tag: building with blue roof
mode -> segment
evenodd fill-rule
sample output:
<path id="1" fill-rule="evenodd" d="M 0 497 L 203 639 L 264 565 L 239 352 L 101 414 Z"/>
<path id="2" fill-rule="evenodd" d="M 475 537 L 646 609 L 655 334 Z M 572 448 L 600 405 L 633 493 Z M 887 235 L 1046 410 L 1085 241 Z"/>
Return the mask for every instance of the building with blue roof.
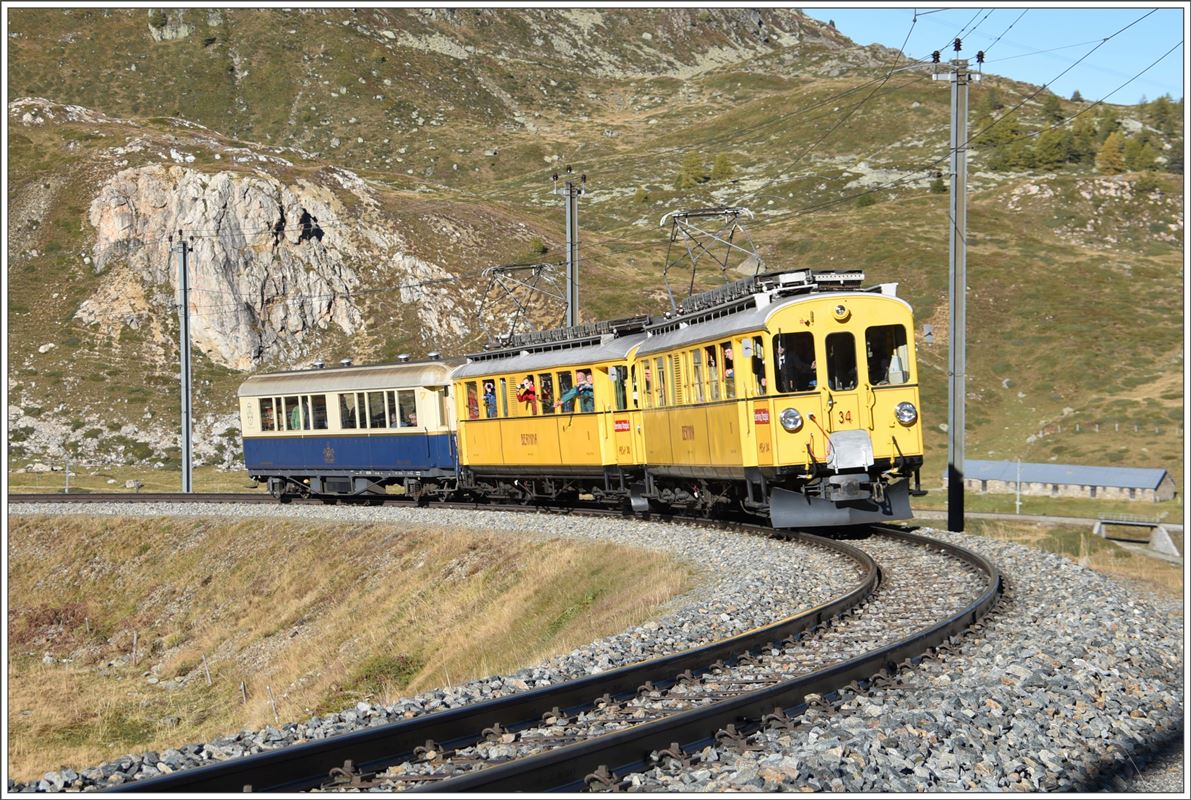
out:
<path id="1" fill-rule="evenodd" d="M 1022 495 L 1160 501 L 1172 499 L 1176 492 L 1175 482 L 1166 469 L 1158 468 L 1134 468 L 1006 461 L 965 460 L 964 477 L 966 490 L 981 493 L 1016 493 L 1019 486 Z"/>

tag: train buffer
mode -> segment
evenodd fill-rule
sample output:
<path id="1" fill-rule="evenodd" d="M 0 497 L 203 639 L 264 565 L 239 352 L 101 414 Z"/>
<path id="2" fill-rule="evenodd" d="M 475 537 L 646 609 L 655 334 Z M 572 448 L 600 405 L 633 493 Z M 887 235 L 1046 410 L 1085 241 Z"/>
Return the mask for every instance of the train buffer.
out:
<path id="1" fill-rule="evenodd" d="M 1182 561 L 1182 553 L 1172 540 L 1169 532 L 1161 520 L 1125 515 L 1098 518 L 1093 525 L 1093 534 L 1109 540 L 1141 543 L 1142 540 L 1136 535 L 1128 534 L 1121 530 L 1131 528 L 1148 531 L 1148 547 L 1156 553 Z"/>

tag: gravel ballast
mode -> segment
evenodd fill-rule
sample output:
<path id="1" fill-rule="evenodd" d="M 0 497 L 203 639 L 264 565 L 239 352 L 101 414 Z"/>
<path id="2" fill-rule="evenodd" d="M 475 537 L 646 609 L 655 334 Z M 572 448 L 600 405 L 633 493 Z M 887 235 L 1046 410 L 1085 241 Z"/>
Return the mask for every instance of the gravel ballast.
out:
<path id="1" fill-rule="evenodd" d="M 791 716 L 796 724 L 787 730 L 767 729 L 753 739 L 757 750 L 743 752 L 726 745 L 706 748 L 689 768 L 670 764 L 629 777 L 634 790 L 695 792 L 733 790 L 917 791 L 1182 790 L 1181 774 L 1171 769 L 1145 773 L 1150 780 L 1133 782 L 1151 747 L 1179 734 L 1183 717 L 1183 620 L 1177 603 L 1142 599 L 1135 592 L 1059 556 L 987 538 L 922 529 L 918 531 L 982 553 L 1004 572 L 1007 592 L 989 616 L 951 650 L 900 671 L 892 683 L 844 693 Z M 365 704 L 336 715 L 236 734 L 159 753 L 128 756 L 88 770 L 52 772 L 34 786 L 9 785 L 10 791 L 108 786 L 166 771 L 413 716 L 576 677 L 741 632 L 838 594 L 855 582 L 856 571 L 847 559 L 804 546 L 681 525 L 469 511 L 290 506 L 270 510 L 267 516 L 434 525 L 602 539 L 661 549 L 701 565 L 714 579 L 671 604 L 663 618 L 508 676 L 480 679 L 450 690 L 436 690 L 383 707 Z M 263 517 L 260 506 L 116 505 L 61 506 L 10 505 L 11 513 Z"/>
<path id="2" fill-rule="evenodd" d="M 792 717 L 796 725 L 788 730 L 765 728 L 753 740 L 757 750 L 742 752 L 730 747 L 707 747 L 691 768 L 662 767 L 625 777 L 637 791 L 818 790 L 839 792 L 906 791 L 1182 791 L 1181 777 L 1168 768 L 1137 775 L 1151 750 L 1182 730 L 1182 616 L 1176 604 L 1142 602 L 1132 591 L 1056 555 L 977 536 L 922 530 L 918 531 L 984 554 L 1005 573 L 1007 591 L 1000 602 L 951 652 L 927 658 L 913 668 L 900 670 L 894 684 L 846 692 L 832 701 L 825 700 Z"/>

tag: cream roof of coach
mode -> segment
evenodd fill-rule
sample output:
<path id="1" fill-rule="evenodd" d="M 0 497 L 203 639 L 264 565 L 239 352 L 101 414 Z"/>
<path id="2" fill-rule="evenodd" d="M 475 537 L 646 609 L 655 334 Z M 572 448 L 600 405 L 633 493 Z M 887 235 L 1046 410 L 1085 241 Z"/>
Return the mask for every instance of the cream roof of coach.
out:
<path id="1" fill-rule="evenodd" d="M 452 370 L 461 363 L 460 359 L 441 360 L 300 370 L 251 376 L 239 387 L 238 396 L 248 397 L 412 387 L 433 387 L 450 385 Z"/>

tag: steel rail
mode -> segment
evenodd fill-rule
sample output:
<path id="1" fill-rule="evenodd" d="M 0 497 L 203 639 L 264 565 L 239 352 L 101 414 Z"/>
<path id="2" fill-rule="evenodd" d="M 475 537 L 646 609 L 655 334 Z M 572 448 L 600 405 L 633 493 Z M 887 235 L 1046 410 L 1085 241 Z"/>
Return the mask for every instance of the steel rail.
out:
<path id="1" fill-rule="evenodd" d="M 809 693 L 826 694 L 894 668 L 905 659 L 917 657 L 973 624 L 993 606 L 1004 587 L 1001 572 L 984 557 L 953 544 L 882 526 L 880 533 L 916 544 L 939 548 L 983 571 L 988 576 L 981 594 L 961 611 L 911 636 L 811 674 L 735 698 L 544 753 L 411 789 L 415 791 L 455 792 L 576 791 L 585 787 L 581 777 L 603 768 L 612 775 L 649 769 L 651 754 L 677 741 L 685 752 L 692 752 L 714 739 L 715 734 L 730 724 L 743 731 L 758 727 L 756 721 L 775 710 L 796 711 Z"/>
<path id="2" fill-rule="evenodd" d="M 538 724 L 543 716 L 557 707 L 570 715 L 591 708 L 605 693 L 618 700 L 632 697 L 647 680 L 660 688 L 670 688 L 685 669 L 700 675 L 718 661 L 733 663 L 741 656 L 803 632 L 837 616 L 863 602 L 879 584 L 880 569 L 869 554 L 848 544 L 800 532 L 780 532 L 781 537 L 840 552 L 855 560 L 861 571 L 857 584 L 842 596 L 771 624 L 703 646 L 561 683 L 462 707 L 198 767 L 161 776 L 122 784 L 111 790 L 126 792 L 239 792 L 250 786 L 253 791 L 298 791 L 326 784 L 330 771 L 351 762 L 358 773 L 373 772 L 413 758 L 414 748 L 433 740 L 448 751 L 482 741 L 484 728 L 499 724 L 511 733 Z M 735 526 L 765 531 L 771 536 L 779 533 L 759 526 Z"/>

